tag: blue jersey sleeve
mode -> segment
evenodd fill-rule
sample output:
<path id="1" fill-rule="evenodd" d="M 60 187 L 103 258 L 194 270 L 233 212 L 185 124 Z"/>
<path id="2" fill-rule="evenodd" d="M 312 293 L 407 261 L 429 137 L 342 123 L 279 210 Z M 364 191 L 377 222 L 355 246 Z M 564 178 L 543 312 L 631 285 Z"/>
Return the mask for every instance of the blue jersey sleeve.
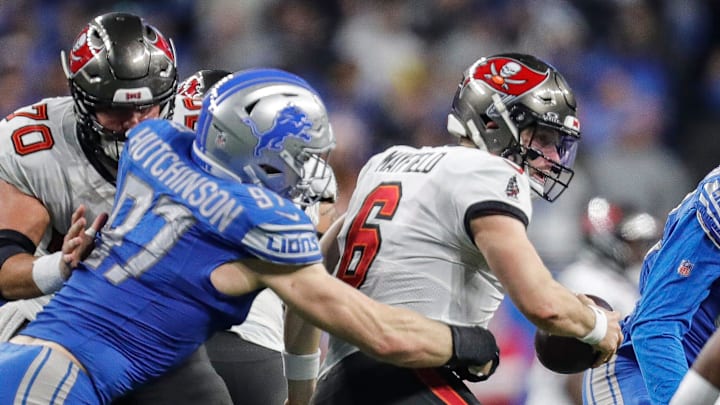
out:
<path id="1" fill-rule="evenodd" d="M 717 248 L 706 234 L 697 218 L 695 209 L 684 209 L 678 218 L 676 222 L 667 230 L 659 250 L 650 254 L 644 263 L 641 298 L 629 322 L 632 344 L 650 396 L 654 403 L 668 403 L 689 367 L 683 340 L 691 327 L 697 327 L 713 320 L 696 317 L 702 303 L 708 298 L 712 284 L 718 277 L 720 268 L 717 257 Z"/>
<path id="2" fill-rule="evenodd" d="M 306 214 L 289 200 L 285 199 L 268 189 L 241 183 L 236 180 L 214 177 L 203 171 L 190 161 L 190 150 L 194 135 L 186 129 L 168 121 L 148 120 L 135 127 L 129 135 L 126 150 L 121 159 L 117 184 L 123 184 L 131 171 L 136 177 L 140 177 L 158 193 L 167 195 L 192 211 L 194 219 L 203 223 L 220 244 L 237 251 L 238 257 L 253 256 L 270 262 L 289 265 L 304 265 L 323 261 L 314 226 Z"/>
<path id="3" fill-rule="evenodd" d="M 319 243 L 313 224 L 304 212 L 290 204 L 286 207 L 279 207 L 270 213 L 265 213 L 264 217 L 269 221 L 259 223 L 246 232 L 242 240 L 243 246 L 260 259 L 270 262 L 291 265 L 302 265 L 322 262 L 322 256 Z"/>

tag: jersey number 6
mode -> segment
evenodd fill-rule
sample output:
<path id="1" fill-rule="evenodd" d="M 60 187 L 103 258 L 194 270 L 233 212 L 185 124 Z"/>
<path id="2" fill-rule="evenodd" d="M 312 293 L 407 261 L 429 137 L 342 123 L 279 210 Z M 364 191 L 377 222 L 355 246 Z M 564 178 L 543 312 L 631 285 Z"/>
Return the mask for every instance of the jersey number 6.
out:
<path id="1" fill-rule="evenodd" d="M 368 270 L 372 264 L 380 249 L 382 242 L 382 236 L 380 232 L 380 226 L 373 220 L 391 220 L 398 208 L 402 193 L 402 187 L 400 183 L 384 183 L 376 187 L 365 199 L 360 209 L 350 225 L 347 236 L 345 246 L 336 276 L 357 289 L 364 281 Z"/>

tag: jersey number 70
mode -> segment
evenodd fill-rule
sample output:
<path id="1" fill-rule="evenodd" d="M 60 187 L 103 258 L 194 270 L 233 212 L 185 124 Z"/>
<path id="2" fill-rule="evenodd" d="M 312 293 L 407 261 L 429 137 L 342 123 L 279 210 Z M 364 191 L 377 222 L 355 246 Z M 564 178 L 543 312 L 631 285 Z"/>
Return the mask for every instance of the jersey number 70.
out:
<path id="1" fill-rule="evenodd" d="M 367 272 L 380 250 L 382 243 L 382 237 L 379 226 L 374 220 L 391 220 L 397 211 L 402 194 L 402 185 L 398 183 L 382 183 L 368 194 L 357 214 L 353 219 L 347 234 L 345 246 L 336 276 L 357 289 L 364 282 Z"/>

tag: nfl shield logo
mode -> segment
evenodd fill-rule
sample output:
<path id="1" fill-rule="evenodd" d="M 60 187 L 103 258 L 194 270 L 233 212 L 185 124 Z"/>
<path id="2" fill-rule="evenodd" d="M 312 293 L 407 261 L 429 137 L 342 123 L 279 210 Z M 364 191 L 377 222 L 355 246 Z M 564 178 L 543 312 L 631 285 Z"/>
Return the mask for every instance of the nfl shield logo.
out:
<path id="1" fill-rule="evenodd" d="M 683 260 L 677 270 L 677 272 L 680 276 L 684 277 L 688 277 L 694 265 L 689 261 L 687 260 Z"/>

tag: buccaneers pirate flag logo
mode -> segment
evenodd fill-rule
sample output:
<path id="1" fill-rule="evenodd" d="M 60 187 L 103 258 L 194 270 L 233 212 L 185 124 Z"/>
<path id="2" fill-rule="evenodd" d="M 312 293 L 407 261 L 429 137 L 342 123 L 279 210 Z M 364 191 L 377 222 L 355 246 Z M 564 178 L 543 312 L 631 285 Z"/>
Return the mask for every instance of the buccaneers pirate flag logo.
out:
<path id="1" fill-rule="evenodd" d="M 480 80 L 486 83 L 495 90 L 502 93 L 513 96 L 519 96 L 539 85 L 549 77 L 549 69 L 543 72 L 535 70 L 520 62 L 514 59 L 506 57 L 494 57 L 480 60 L 475 67 L 471 77 L 467 80 Z"/>

